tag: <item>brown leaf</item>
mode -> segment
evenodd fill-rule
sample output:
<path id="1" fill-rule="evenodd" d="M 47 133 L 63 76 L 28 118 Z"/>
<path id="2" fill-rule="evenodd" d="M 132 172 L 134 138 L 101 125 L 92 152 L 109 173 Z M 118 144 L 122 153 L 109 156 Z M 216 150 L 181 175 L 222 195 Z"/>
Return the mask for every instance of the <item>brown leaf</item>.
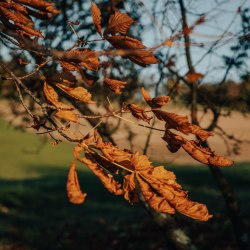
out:
<path id="1" fill-rule="evenodd" d="M 128 83 L 126 82 L 125 82 L 117 80 L 106 78 L 105 77 L 103 84 L 104 82 L 104 86 L 108 88 L 117 94 L 121 94 L 122 93 L 121 91 L 124 87 L 125 89 L 125 85 Z"/>
<path id="2" fill-rule="evenodd" d="M 136 176 L 136 180 L 137 180 L 141 191 L 145 200 L 149 205 L 151 208 L 158 212 L 173 214 L 175 213 L 175 211 L 170 205 L 166 199 L 155 192 L 145 180 L 137 173 Z"/>
<path id="3" fill-rule="evenodd" d="M 162 138 L 168 143 L 168 147 L 171 152 L 175 152 L 181 147 L 192 157 L 198 161 L 205 164 L 211 164 L 215 166 L 229 166 L 233 164 L 234 162 L 216 154 L 208 147 L 202 147 L 199 141 L 197 140 L 188 140 L 179 135 L 177 135 L 167 130 Z"/>
<path id="4" fill-rule="evenodd" d="M 127 150 L 122 150 L 115 146 L 110 142 L 103 142 L 100 136 L 98 136 L 97 139 L 96 148 L 100 149 L 105 157 L 111 162 L 115 162 L 129 169 L 131 168 L 131 163 L 132 153 Z"/>
<path id="5" fill-rule="evenodd" d="M 152 100 L 148 92 L 143 88 L 141 88 L 141 92 L 143 96 L 145 101 L 147 102 L 150 107 L 158 110 L 153 110 L 153 112 L 158 119 L 166 122 L 165 126 L 167 130 L 168 129 L 175 129 L 183 133 L 188 135 L 190 133 L 197 135 L 203 141 L 207 139 L 208 137 L 213 135 L 213 133 L 211 132 L 206 131 L 200 128 L 199 126 L 189 123 L 188 118 L 187 116 L 183 116 L 173 113 L 160 110 L 157 109 L 160 108 L 168 103 L 171 97 L 165 96 L 154 97 Z M 175 146 L 170 149 L 171 153 L 175 151 Z"/>
<path id="6" fill-rule="evenodd" d="M 153 117 L 149 117 L 145 111 L 145 108 L 139 106 L 134 104 L 129 104 L 124 107 L 124 110 L 127 110 L 128 109 L 135 118 L 142 120 L 148 123 L 150 123 L 150 121 L 152 118 Z"/>
<path id="7" fill-rule="evenodd" d="M 106 35 L 110 34 L 115 35 L 116 33 L 120 33 L 124 35 L 126 35 L 127 32 L 130 27 L 135 21 L 126 14 L 122 13 L 117 10 L 116 10 L 114 14 L 110 16 L 109 21 L 108 27 L 107 28 L 104 32 L 104 35 Z"/>
<path id="8" fill-rule="evenodd" d="M 169 213 L 175 213 L 175 210 L 183 214 L 192 218 L 200 220 L 205 221 L 212 217 L 208 212 L 207 208 L 205 205 L 194 202 L 189 200 L 188 196 L 186 191 L 183 191 L 181 186 L 176 182 L 176 178 L 174 174 L 170 171 L 165 170 L 163 166 L 156 167 L 147 171 L 140 172 L 137 176 L 141 175 L 143 182 L 148 184 L 148 191 L 151 187 L 152 192 L 158 195 L 155 200 L 153 195 L 150 200 L 154 199 L 153 205 L 158 208 L 157 203 L 164 204 L 164 209 Z"/>
<path id="9" fill-rule="evenodd" d="M 101 36 L 102 36 L 101 25 L 101 12 L 97 5 L 93 2 L 91 2 L 91 9 L 93 22 L 96 30 L 99 34 Z"/>
<path id="10" fill-rule="evenodd" d="M 79 71 L 79 67 L 83 67 L 89 70 L 97 72 L 99 69 L 100 64 L 99 61 L 98 57 L 95 55 L 95 51 L 87 49 L 78 49 L 76 50 L 66 51 L 58 53 L 58 62 L 60 63 L 64 70 L 69 71 Z"/>
<path id="11" fill-rule="evenodd" d="M 42 38 L 44 38 L 43 34 L 39 31 L 27 26 L 17 23 L 15 23 L 15 26 L 22 30 L 23 31 L 29 36 L 36 36 Z"/>
<path id="12" fill-rule="evenodd" d="M 59 111 L 55 114 L 55 115 L 60 118 L 70 121 L 77 123 L 78 122 L 78 118 L 76 114 L 73 112 L 69 110 L 61 110 Z"/>
<path id="13" fill-rule="evenodd" d="M 199 80 L 203 77 L 204 77 L 204 75 L 200 73 L 194 72 L 190 72 L 186 75 L 186 79 L 190 82 L 195 82 Z"/>
<path id="14" fill-rule="evenodd" d="M 81 87 L 72 88 L 64 85 L 62 84 L 56 84 L 57 88 L 58 87 L 66 93 L 77 100 L 84 102 L 85 103 L 92 104 L 96 103 L 91 99 L 92 96 L 85 88 Z"/>
<path id="15" fill-rule="evenodd" d="M 161 108 L 163 106 L 167 105 L 168 103 L 171 99 L 169 96 L 160 96 L 156 97 L 152 99 L 152 103 L 155 107 L 156 108 Z"/>
<path id="16" fill-rule="evenodd" d="M 191 128 L 191 133 L 196 135 L 203 141 L 205 141 L 209 136 L 213 136 L 214 135 L 213 133 L 202 129 L 199 126 L 192 124 L 191 123 L 189 127 Z"/>
<path id="17" fill-rule="evenodd" d="M 142 87 L 141 90 L 142 95 L 144 99 L 148 104 L 151 108 L 155 109 L 157 108 L 161 108 L 163 106 L 168 104 L 168 102 L 172 99 L 168 96 L 159 96 L 152 99 L 151 98 L 148 92 Z"/>
<path id="18" fill-rule="evenodd" d="M 125 175 L 124 178 L 123 186 L 124 192 L 124 198 L 130 202 L 132 204 L 139 202 L 139 196 L 136 189 L 135 180 L 135 173 L 133 173 L 129 175 Z"/>
<path id="19" fill-rule="evenodd" d="M 114 180 L 113 176 L 109 174 L 106 174 L 101 167 L 99 167 L 96 163 L 89 159 L 90 155 L 85 155 L 89 158 L 82 158 L 81 161 L 82 162 L 87 165 L 90 169 L 100 180 L 108 191 L 116 195 L 122 195 L 123 193 L 123 189 L 122 189 L 120 184 Z"/>
<path id="20" fill-rule="evenodd" d="M 190 125 L 189 121 L 187 116 L 184 116 L 178 115 L 174 113 L 160 110 L 154 110 L 154 113 L 158 119 L 166 122 L 166 129 L 175 129 L 183 133 L 188 135 L 191 132 Z"/>
<path id="21" fill-rule="evenodd" d="M 185 141 L 182 136 L 178 135 L 175 134 L 168 130 L 166 130 L 164 136 L 161 138 L 164 140 L 168 143 L 167 147 L 171 153 L 174 153 L 178 151 L 185 142 Z"/>
<path id="22" fill-rule="evenodd" d="M 74 108 L 73 106 L 59 102 L 59 97 L 56 91 L 50 85 L 45 82 L 44 85 L 44 93 L 47 100 L 54 105 L 57 109 L 64 110 L 73 110 Z"/>
<path id="23" fill-rule="evenodd" d="M 71 165 L 71 166 L 69 170 L 67 184 L 67 195 L 69 199 L 70 202 L 74 204 L 80 204 L 84 202 L 85 198 L 87 195 L 86 193 L 82 193 L 79 183 L 76 171 L 76 161 L 74 160 Z"/>
<path id="24" fill-rule="evenodd" d="M 152 167 L 151 163 L 146 155 L 140 155 L 139 152 L 134 153 L 131 159 L 131 164 L 133 167 L 135 171 L 143 171 L 151 169 Z"/>
<path id="25" fill-rule="evenodd" d="M 126 52 L 123 57 L 126 57 L 135 63 L 140 65 L 144 67 L 149 64 L 156 64 L 160 63 L 158 61 L 153 54 L 153 50 L 147 50 L 146 46 L 143 45 L 142 42 L 136 39 L 126 36 L 113 36 L 111 37 L 107 37 L 106 39 L 117 49 L 123 50 Z"/>
<path id="26" fill-rule="evenodd" d="M 152 100 L 149 94 L 145 89 L 145 88 L 142 87 L 141 90 L 142 95 L 144 99 L 148 104 L 150 106 L 151 106 L 150 103 L 151 105 L 151 100 Z"/>

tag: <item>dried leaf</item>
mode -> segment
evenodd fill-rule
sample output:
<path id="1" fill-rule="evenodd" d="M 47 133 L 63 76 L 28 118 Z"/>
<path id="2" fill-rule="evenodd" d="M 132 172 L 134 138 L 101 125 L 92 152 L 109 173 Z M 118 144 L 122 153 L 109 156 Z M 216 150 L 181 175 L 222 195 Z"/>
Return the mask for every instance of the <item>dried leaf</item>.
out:
<path id="1" fill-rule="evenodd" d="M 71 166 L 69 170 L 67 184 L 67 195 L 69 199 L 70 202 L 74 204 L 80 204 L 84 202 L 85 198 L 87 195 L 86 193 L 82 193 L 79 183 L 76 171 L 76 161 L 74 160 L 71 165 Z"/>
<path id="2" fill-rule="evenodd" d="M 165 127 L 166 125 L 166 129 L 175 129 L 183 133 L 188 135 L 191 131 L 190 124 L 187 116 L 184 116 L 178 115 L 174 113 L 160 110 L 154 110 L 154 113 L 158 119 L 166 122 Z"/>
<path id="3" fill-rule="evenodd" d="M 131 163 L 135 171 L 143 171 L 148 170 L 152 168 L 151 162 L 149 161 L 147 156 L 145 155 L 140 155 L 139 152 L 134 153 L 131 159 Z"/>
<path id="4" fill-rule="evenodd" d="M 205 164 L 211 164 L 215 166 L 231 166 L 234 162 L 216 154 L 209 148 L 207 147 L 202 147 L 199 141 L 197 140 L 188 140 L 179 135 L 177 135 L 167 130 L 162 138 L 168 143 L 168 147 L 171 152 L 175 152 L 181 147 L 192 157 L 198 161 Z"/>
<path id="5" fill-rule="evenodd" d="M 209 136 L 213 136 L 213 133 L 212 132 L 201 129 L 200 127 L 196 125 L 190 124 L 189 126 L 191 130 L 191 133 L 196 135 L 203 141 L 205 141 Z"/>
<path id="6" fill-rule="evenodd" d="M 163 106 L 167 105 L 168 103 L 171 99 L 169 96 L 159 96 L 157 97 L 156 97 L 151 100 L 152 104 L 155 108 L 161 108 Z"/>
<path id="7" fill-rule="evenodd" d="M 159 63 L 155 56 L 153 55 L 153 51 L 151 50 L 147 50 L 146 46 L 143 45 L 142 42 L 136 39 L 126 36 L 114 36 L 110 37 L 105 38 L 117 49 L 124 50 L 124 54 L 123 57 L 126 57 L 135 63 L 140 65 L 144 67 L 149 64 L 157 64 Z"/>
<path id="8" fill-rule="evenodd" d="M 115 35 L 116 33 L 120 33 L 124 35 L 126 35 L 127 32 L 130 27 L 135 21 L 126 14 L 122 13 L 117 10 L 116 10 L 114 14 L 110 16 L 109 21 L 108 27 L 107 28 L 104 32 L 104 35 L 106 35 L 110 34 Z"/>
<path id="9" fill-rule="evenodd" d="M 136 189 L 135 180 L 135 173 L 132 173 L 132 174 L 124 176 L 123 188 L 124 190 L 124 198 L 130 202 L 132 204 L 139 202 L 139 196 Z"/>
<path id="10" fill-rule="evenodd" d="M 88 158 L 84 157 L 86 158 L 82 158 L 81 161 L 82 162 L 88 166 L 91 170 L 100 180 L 108 191 L 116 195 L 122 195 L 123 193 L 123 189 L 122 189 L 120 184 L 114 180 L 113 176 L 109 174 L 104 173 L 103 169 L 100 167 L 94 162 Z M 89 155 L 86 157 L 90 157 Z"/>
<path id="11" fill-rule="evenodd" d="M 101 25 L 101 12 L 97 5 L 93 2 L 91 2 L 91 9 L 93 22 L 96 30 L 99 34 L 101 36 L 102 36 Z"/>
<path id="12" fill-rule="evenodd" d="M 203 77 L 204 77 L 204 75 L 200 73 L 194 72 L 190 72 L 186 75 L 186 79 L 190 82 L 195 82 L 199 80 Z"/>
<path id="13" fill-rule="evenodd" d="M 78 122 L 78 118 L 76 114 L 74 112 L 67 110 L 61 110 L 59 111 L 55 114 L 55 115 L 60 118 L 70 121 L 77 123 Z"/>
<path id="14" fill-rule="evenodd" d="M 56 84 L 57 88 L 58 87 L 66 93 L 77 100 L 84 102 L 85 103 L 92 104 L 96 103 L 91 99 L 92 96 L 85 88 L 81 87 L 72 88 L 64 85 L 62 84 Z"/>
<path id="15" fill-rule="evenodd" d="M 145 111 L 145 108 L 139 106 L 134 104 L 129 104 L 124 107 L 124 110 L 127 110 L 128 109 L 135 118 L 142 120 L 148 123 L 150 123 L 150 121 L 152 118 L 153 117 L 149 117 Z"/>
<path id="16" fill-rule="evenodd" d="M 59 97 L 56 91 L 50 85 L 45 82 L 44 85 L 44 93 L 47 100 L 54 105 L 57 109 L 62 110 L 73 110 L 74 108 L 73 106 L 59 102 Z"/>
<path id="17" fill-rule="evenodd" d="M 142 95 L 144 99 L 150 107 L 154 109 L 158 108 L 162 108 L 161 107 L 168 104 L 168 102 L 172 99 L 168 96 L 159 96 L 152 99 L 151 98 L 148 92 L 142 87 L 141 90 Z"/>
<path id="18" fill-rule="evenodd" d="M 122 150 L 115 146 L 110 142 L 103 142 L 100 136 L 98 136 L 97 139 L 96 148 L 100 149 L 105 157 L 111 162 L 115 162 L 129 169 L 131 168 L 131 163 L 132 153 L 127 150 Z"/>
<path id="19" fill-rule="evenodd" d="M 149 205 L 161 212 L 163 209 L 169 213 L 175 213 L 175 210 L 192 218 L 200 220 L 205 221 L 212 217 L 209 213 L 206 206 L 189 200 L 188 196 L 186 191 L 183 191 L 181 186 L 176 181 L 175 175 L 171 172 L 166 170 L 161 166 L 157 167 L 140 172 L 136 176 L 141 188 L 143 187 L 145 190 L 143 194 L 146 199 L 145 194 L 150 198 Z"/>
<path id="20" fill-rule="evenodd" d="M 173 209 L 165 198 L 157 194 L 150 186 L 140 175 L 141 174 L 136 174 L 136 180 L 137 180 L 140 187 L 140 189 L 146 202 L 148 203 L 151 208 L 158 212 L 173 214 L 175 213 L 175 210 Z"/>
<path id="21" fill-rule="evenodd" d="M 105 77 L 103 84 L 104 82 L 104 86 L 108 88 L 113 91 L 113 92 L 117 94 L 121 94 L 122 93 L 121 90 L 126 87 L 124 86 L 128 83 L 126 82 L 125 82 L 117 80 L 106 78 Z"/>
<path id="22" fill-rule="evenodd" d="M 97 72 L 99 69 L 100 64 L 99 61 L 98 57 L 95 55 L 95 51 L 87 49 L 76 49 L 78 50 L 74 50 L 63 52 L 58 53 L 58 62 L 60 63 L 64 70 L 69 71 L 79 71 L 80 67 L 83 67 L 89 70 Z"/>

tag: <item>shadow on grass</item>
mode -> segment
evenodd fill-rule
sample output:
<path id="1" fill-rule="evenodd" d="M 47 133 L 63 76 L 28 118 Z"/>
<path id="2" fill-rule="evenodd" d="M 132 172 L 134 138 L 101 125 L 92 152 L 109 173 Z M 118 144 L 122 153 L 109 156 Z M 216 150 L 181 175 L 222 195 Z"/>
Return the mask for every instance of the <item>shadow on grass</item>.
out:
<path id="1" fill-rule="evenodd" d="M 1 197 L 0 208 L 0 214 L 1 218 L 0 229 L 1 244 L 7 247 L 2 249 L 86 249 L 164 249 L 165 239 L 162 233 L 152 221 L 141 205 L 131 206 L 121 197 L 111 195 L 103 187 L 97 178 L 89 172 L 78 171 L 82 189 L 88 193 L 87 199 L 83 205 L 73 205 L 68 203 L 65 190 L 67 171 L 56 167 L 42 167 L 38 167 L 40 177 L 35 179 L 17 180 L 6 180 L 0 179 L 0 193 Z M 178 167 L 170 169 L 175 171 L 178 182 L 183 184 L 186 189 L 190 191 L 190 198 L 207 204 L 211 212 L 216 214 L 215 218 L 207 223 L 194 222 L 181 216 L 177 216 L 181 223 L 191 234 L 195 235 L 199 232 L 197 243 L 201 245 L 203 249 L 211 249 L 210 239 L 206 232 L 213 230 L 212 238 L 216 245 L 213 249 L 219 249 L 226 244 L 235 245 L 228 241 L 228 235 L 232 234 L 228 220 L 226 219 L 223 200 L 211 176 L 205 167 Z M 227 172 L 227 176 L 234 186 L 240 200 L 244 205 L 245 215 L 250 207 L 248 181 L 250 171 L 244 166 L 237 174 L 231 170 Z"/>

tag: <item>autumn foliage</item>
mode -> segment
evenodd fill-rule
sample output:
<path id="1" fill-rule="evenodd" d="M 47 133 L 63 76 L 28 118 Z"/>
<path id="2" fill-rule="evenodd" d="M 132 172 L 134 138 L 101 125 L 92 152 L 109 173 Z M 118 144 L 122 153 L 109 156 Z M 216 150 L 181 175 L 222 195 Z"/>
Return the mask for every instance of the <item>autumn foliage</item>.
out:
<path id="1" fill-rule="evenodd" d="M 39 116 L 31 114 L 34 129 L 43 129 L 50 132 L 56 131 L 67 140 L 76 143 L 74 150 L 74 160 L 69 170 L 67 185 L 67 194 L 70 202 L 77 204 L 84 203 L 86 194 L 81 190 L 76 171 L 76 161 L 80 162 L 87 166 L 100 180 L 106 189 L 116 195 L 123 195 L 128 202 L 133 204 L 143 200 L 153 209 L 159 212 L 172 214 L 178 212 L 195 219 L 206 221 L 211 217 L 206 206 L 190 200 L 188 194 L 176 180 L 175 174 L 161 166 L 153 166 L 146 155 L 119 148 L 111 143 L 103 140 L 97 131 L 98 127 L 80 138 L 71 136 L 68 132 L 69 126 L 61 127 L 62 123 L 70 124 L 70 122 L 79 123 L 79 111 L 75 105 L 78 102 L 91 105 L 95 104 L 95 93 L 91 93 L 87 88 L 98 82 L 102 82 L 104 87 L 118 95 L 122 93 L 127 82 L 107 76 L 100 58 L 103 55 L 121 56 L 143 67 L 152 64 L 157 64 L 158 60 L 154 54 L 154 48 L 147 48 L 141 41 L 127 35 L 129 29 L 135 22 L 130 16 L 117 10 L 110 16 L 107 27 L 102 27 L 102 12 L 93 1 L 91 7 L 93 22 L 96 31 L 103 41 L 108 43 L 112 46 L 112 50 L 103 50 L 97 51 L 80 47 L 74 48 L 64 51 L 51 51 L 51 57 L 61 67 L 62 71 L 49 76 L 43 75 L 43 99 L 44 103 L 37 101 L 41 108 L 47 123 L 42 123 Z M 117 111 L 112 110 L 108 115 L 120 118 L 119 113 L 129 113 L 138 120 L 138 125 L 143 126 L 140 122 L 144 122 L 150 129 L 153 117 L 165 124 L 165 129 L 160 137 L 166 142 L 167 149 L 173 153 L 182 148 L 192 157 L 199 162 L 216 166 L 231 166 L 233 162 L 217 154 L 203 142 L 209 137 L 214 136 L 212 132 L 204 130 L 200 127 L 191 123 L 187 117 L 161 109 L 171 101 L 169 96 L 158 96 L 151 98 L 147 90 L 142 87 L 141 92 L 146 104 L 142 106 L 132 103 L 125 104 L 121 110 Z M 34 24 L 31 17 L 41 19 L 50 17 L 59 13 L 54 7 L 52 3 L 40 0 L 21 0 L 17 1 L 0 1 L 0 19 L 6 30 L 6 36 L 15 38 L 22 48 L 28 50 L 27 40 L 32 41 L 36 38 L 43 38 L 42 33 L 34 28 Z M 204 76 L 201 74 L 193 72 L 187 74 L 186 78 L 191 84 Z M 74 73 L 80 74 L 85 86 L 79 86 Z M 7 71 L 13 77 L 12 79 L 18 86 L 23 87 L 22 83 Z M 194 135 L 197 139 L 189 140 L 185 135 Z M 117 175 L 122 177 L 123 181 L 118 183 Z M 166 41 L 160 46 L 170 46 Z M 102 69 L 102 77 L 96 73 Z M 66 94 L 65 99 L 60 93 Z M 172 44 L 175 39 L 169 40 Z M 41 59 L 45 57 L 42 53 Z M 30 91 L 25 93 L 30 95 Z M 95 117 L 102 118 L 100 115 Z M 198 21 L 195 25 L 199 25 Z"/>

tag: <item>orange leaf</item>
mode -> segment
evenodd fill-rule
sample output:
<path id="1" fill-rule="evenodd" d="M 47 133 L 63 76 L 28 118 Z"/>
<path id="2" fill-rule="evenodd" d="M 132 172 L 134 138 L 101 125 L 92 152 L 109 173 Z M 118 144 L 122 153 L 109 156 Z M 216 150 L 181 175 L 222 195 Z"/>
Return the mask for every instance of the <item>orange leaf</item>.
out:
<path id="1" fill-rule="evenodd" d="M 203 77 L 204 77 L 204 75 L 200 73 L 195 72 L 191 73 L 191 72 L 186 75 L 186 79 L 191 82 L 195 82 L 199 80 Z"/>
<path id="2" fill-rule="evenodd" d="M 141 90 L 142 95 L 144 99 L 150 107 L 155 109 L 156 108 L 161 108 L 163 106 L 168 104 L 168 102 L 172 99 L 168 96 L 159 96 L 152 99 L 151 98 L 148 92 L 142 87 Z"/>
<path id="3" fill-rule="evenodd" d="M 55 115 L 60 118 L 71 121 L 76 123 L 78 122 L 78 118 L 76 114 L 74 112 L 67 110 L 61 110 L 59 111 L 55 114 Z"/>
<path id="4" fill-rule="evenodd" d="M 168 213 L 175 213 L 175 210 L 183 214 L 192 218 L 200 220 L 205 221 L 212 217 L 208 212 L 207 208 L 205 205 L 189 200 L 188 196 L 186 191 L 183 191 L 181 186 L 176 181 L 175 175 L 171 172 L 166 170 L 161 166 L 155 167 L 147 171 L 143 171 L 139 173 L 135 176 L 139 179 L 138 177 L 141 177 L 141 181 L 147 188 L 149 198 L 150 196 L 150 190 L 157 195 L 152 195 L 150 199 L 156 209 L 161 205 Z M 160 209 L 156 211 L 161 211 Z"/>
<path id="5" fill-rule="evenodd" d="M 150 186 L 140 175 L 141 174 L 136 174 L 136 180 L 137 180 L 144 198 L 145 198 L 145 200 L 149 205 L 152 208 L 156 211 L 165 213 L 174 214 L 175 212 L 175 210 L 173 209 L 165 198 L 157 194 Z"/>
<path id="6" fill-rule="evenodd" d="M 101 36 L 102 36 L 101 25 L 101 12 L 97 5 L 93 2 L 91 2 L 91 9 L 93 22 L 96 30 L 99 34 Z"/>
<path id="7" fill-rule="evenodd" d="M 128 109 L 135 118 L 142 120 L 148 123 L 150 123 L 150 121 L 152 118 L 153 117 L 149 117 L 145 111 L 145 108 L 143 108 L 137 105 L 133 104 L 129 104 L 124 107 L 124 110 L 127 110 Z"/>
<path id="8" fill-rule="evenodd" d="M 122 13 L 117 10 L 116 10 L 114 14 L 110 16 L 109 21 L 108 28 L 104 31 L 104 35 L 110 34 L 115 35 L 116 33 L 120 33 L 124 35 L 125 35 L 130 27 L 135 21 L 126 14 Z"/>
<path id="9" fill-rule="evenodd" d="M 143 45 L 142 42 L 136 39 L 126 36 L 113 36 L 111 37 L 107 37 L 106 39 L 117 49 L 125 50 L 124 51 L 124 56 L 122 57 L 126 57 L 135 63 L 140 65 L 144 67 L 149 64 L 157 64 L 159 63 L 155 56 L 153 55 L 153 51 L 151 50 L 147 50 L 146 46 Z"/>
<path id="10" fill-rule="evenodd" d="M 161 110 L 155 110 L 154 113 L 159 120 L 162 120 L 166 122 L 166 129 L 175 129 L 183 133 L 188 135 L 191 132 L 190 125 L 189 121 L 187 116 L 183 116 L 175 114 L 175 113 L 163 111 Z"/>
<path id="11" fill-rule="evenodd" d="M 44 93 L 47 100 L 54 105 L 57 109 L 64 110 L 73 110 L 74 108 L 73 106 L 59 102 L 59 97 L 56 91 L 50 85 L 45 82 L 44 85 Z"/>
<path id="12" fill-rule="evenodd" d="M 96 103 L 92 100 L 91 99 L 92 96 L 85 88 L 81 87 L 72 88 L 64 85 L 62 84 L 56 84 L 57 88 L 58 87 L 66 93 L 77 100 L 84 102 L 85 103 L 92 104 Z"/>
<path id="13" fill-rule="evenodd" d="M 124 190 L 124 198 L 130 202 L 132 204 L 139 202 L 139 196 L 136 189 L 135 180 L 135 175 L 133 172 L 132 174 L 124 176 L 123 188 Z"/>
<path id="14" fill-rule="evenodd" d="M 116 195 L 122 195 L 123 193 L 123 191 L 120 184 L 114 180 L 113 176 L 109 174 L 106 174 L 101 167 L 100 167 L 94 162 L 88 158 L 84 157 L 86 158 L 82 158 L 81 161 L 82 162 L 88 166 L 91 170 L 100 180 L 108 191 Z M 91 157 L 90 155 L 86 155 L 87 157 Z"/>
<path id="15" fill-rule="evenodd" d="M 179 135 L 177 135 L 168 130 L 167 130 L 162 138 L 168 143 L 168 147 L 171 152 L 175 152 L 181 147 L 192 157 L 198 161 L 205 164 L 211 164 L 215 166 L 229 166 L 233 164 L 234 162 L 216 154 L 208 147 L 203 147 L 201 146 L 199 141 L 197 140 L 188 140 Z"/>
<path id="16" fill-rule="evenodd" d="M 190 124 L 191 133 L 196 135 L 203 141 L 205 141 L 209 136 L 213 136 L 213 133 L 202 129 L 198 126 L 193 124 Z"/>
<path id="17" fill-rule="evenodd" d="M 104 86 L 105 86 L 117 94 L 121 94 L 122 93 L 121 90 L 126 87 L 124 85 L 128 84 L 126 83 L 128 82 L 125 82 L 117 80 L 106 78 L 105 77 L 103 84 L 104 82 Z"/>
<path id="18" fill-rule="evenodd" d="M 95 55 L 95 51 L 87 49 L 76 49 L 78 50 L 74 50 L 63 52 L 58 53 L 58 62 L 60 63 L 64 70 L 69 71 L 79 71 L 79 68 L 82 67 L 96 72 L 100 69 L 99 68 L 100 65 L 98 57 Z"/>
<path id="19" fill-rule="evenodd" d="M 70 169 L 69 170 L 67 184 L 67 195 L 69 199 L 70 202 L 74 204 L 80 204 L 84 202 L 85 198 L 87 195 L 86 193 L 82 193 L 79 183 L 76 171 L 76 161 L 74 160 L 71 165 Z"/>

